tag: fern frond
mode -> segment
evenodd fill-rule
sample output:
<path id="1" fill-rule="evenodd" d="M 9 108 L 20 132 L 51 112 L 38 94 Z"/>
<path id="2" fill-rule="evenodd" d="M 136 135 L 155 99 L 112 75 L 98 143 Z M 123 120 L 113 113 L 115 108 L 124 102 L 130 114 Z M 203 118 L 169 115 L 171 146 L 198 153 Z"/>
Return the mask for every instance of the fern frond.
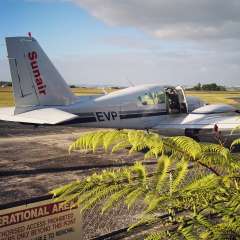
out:
<path id="1" fill-rule="evenodd" d="M 162 187 L 165 183 L 165 181 L 168 176 L 169 169 L 171 165 L 171 162 L 169 157 L 165 155 L 162 155 L 160 159 L 158 161 L 156 177 L 157 178 L 156 191 L 159 192 L 161 191 Z"/>
<path id="2" fill-rule="evenodd" d="M 69 153 L 70 153 L 74 150 L 79 150 L 83 149 L 85 150 L 92 149 L 92 139 L 95 135 L 94 131 L 89 133 L 84 134 L 81 136 L 74 142 L 69 146 Z"/>
<path id="3" fill-rule="evenodd" d="M 164 144 L 162 138 L 158 135 L 151 133 L 147 135 L 146 135 L 145 139 L 145 143 L 147 147 L 149 150 L 144 156 L 145 158 L 152 157 L 158 158 L 163 152 L 164 148 Z"/>
<path id="4" fill-rule="evenodd" d="M 139 198 L 143 193 L 144 195 L 145 190 L 142 186 L 140 187 L 139 187 L 131 192 L 126 196 L 125 203 L 127 204 L 128 208 L 129 209 Z"/>
<path id="5" fill-rule="evenodd" d="M 219 186 L 220 178 L 213 174 L 209 174 L 209 175 L 204 176 L 199 179 L 197 179 L 185 186 L 182 190 L 183 191 L 188 191 L 192 192 L 197 191 L 203 191 L 207 189 L 213 189 Z"/>
<path id="6" fill-rule="evenodd" d="M 121 191 L 116 192 L 109 197 L 105 202 L 103 205 L 102 209 L 102 213 L 103 213 L 107 210 L 112 207 L 114 203 L 119 202 L 119 200 L 123 198 L 125 196 L 131 191 L 132 191 L 133 187 L 131 186 L 126 186 L 128 187 L 124 187 Z"/>
<path id="7" fill-rule="evenodd" d="M 202 214 L 198 213 L 195 217 L 195 219 L 199 225 L 204 226 L 206 228 L 211 229 L 212 227 L 212 225 L 210 221 L 208 221 L 208 219 L 204 216 Z"/>
<path id="8" fill-rule="evenodd" d="M 213 227 L 214 239 L 239 239 L 240 237 L 240 221 L 231 222 L 229 221 L 227 222 L 222 222 L 218 224 L 217 224 Z"/>
<path id="9" fill-rule="evenodd" d="M 215 153 L 217 156 L 217 154 L 222 156 L 226 159 L 224 160 L 228 160 L 231 156 L 229 149 L 226 148 L 221 145 L 215 144 L 210 144 L 202 143 L 200 144 L 202 152 L 206 154 L 207 153 Z"/>
<path id="10" fill-rule="evenodd" d="M 228 207 L 233 208 L 231 209 L 235 212 L 239 212 L 240 215 L 240 190 L 236 191 L 238 192 L 233 193 L 227 205 Z"/>
<path id="11" fill-rule="evenodd" d="M 103 146 L 103 144 L 104 136 L 109 132 L 105 131 L 100 131 L 98 132 L 93 136 L 91 140 L 92 140 L 92 151 L 95 152 L 99 146 Z"/>
<path id="12" fill-rule="evenodd" d="M 184 239 L 189 240 L 194 240 L 198 239 L 192 234 L 192 226 L 187 226 L 189 227 L 180 227 L 178 228 L 178 232 L 181 233 L 184 238 Z"/>
<path id="13" fill-rule="evenodd" d="M 140 181 L 144 184 L 146 183 L 147 175 L 147 171 L 144 165 L 140 162 L 134 162 L 136 163 L 132 166 L 131 170 L 132 168 L 132 173 L 134 173 L 138 175 L 136 176 L 139 180 Z"/>
<path id="14" fill-rule="evenodd" d="M 185 154 L 194 159 L 195 159 L 199 156 L 201 152 L 201 148 L 199 144 L 194 140 L 191 138 L 183 136 L 179 137 L 179 136 L 177 137 L 172 137 L 166 138 L 164 143 L 170 148 L 175 151 L 180 151 L 184 154 Z"/>
<path id="15" fill-rule="evenodd" d="M 234 146 L 240 145 L 240 138 L 236 139 L 231 143 L 230 148 L 232 150 Z"/>
<path id="16" fill-rule="evenodd" d="M 80 207 L 80 211 L 82 212 L 90 208 L 95 205 L 101 200 L 105 198 L 110 194 L 111 194 L 116 191 L 117 191 L 123 187 L 120 185 L 112 185 L 112 186 L 105 187 L 107 186 L 101 187 L 100 187 L 89 193 L 85 194 L 82 195 L 84 196 L 80 196 L 79 199 L 76 204 L 77 205 Z"/>
<path id="17" fill-rule="evenodd" d="M 134 152 L 138 152 L 144 149 L 145 147 L 146 149 L 145 139 L 145 135 L 146 135 L 144 131 L 139 131 L 129 130 L 128 135 L 128 139 L 129 143 L 133 146 L 132 147 L 129 152 L 130 154 Z"/>
<path id="18" fill-rule="evenodd" d="M 106 152 L 109 150 L 110 146 L 114 144 L 116 141 L 117 139 L 119 142 L 119 138 L 123 137 L 122 136 L 122 132 L 117 130 L 112 130 L 114 131 L 110 131 L 106 133 L 103 137 L 103 145 Z"/>
<path id="19" fill-rule="evenodd" d="M 121 150 L 125 149 L 130 146 L 130 143 L 128 141 L 124 140 L 120 142 L 113 146 L 112 151 L 112 153 L 114 153 Z"/>
<path id="20" fill-rule="evenodd" d="M 146 238 L 143 240 L 162 240 L 169 239 L 169 235 L 167 234 L 165 233 L 167 232 L 154 232 L 156 233 L 152 233 Z"/>
<path id="21" fill-rule="evenodd" d="M 156 150 L 153 148 L 149 150 L 144 154 L 144 159 L 148 159 L 157 158 L 158 156 L 158 154 L 156 154 Z"/>
<path id="22" fill-rule="evenodd" d="M 50 192 L 50 194 L 53 194 L 55 198 L 56 197 L 61 196 L 65 193 L 70 189 L 73 190 L 71 189 L 75 187 L 75 186 L 79 187 L 79 185 L 80 181 L 75 181 L 70 183 L 55 189 Z"/>
<path id="23" fill-rule="evenodd" d="M 162 208 L 164 208 L 163 202 L 167 201 L 168 199 L 169 201 L 169 196 L 165 195 L 160 196 L 154 195 L 156 196 L 152 195 L 152 198 L 147 200 L 148 204 L 148 206 L 146 210 L 145 209 L 144 214 L 148 214 L 152 212 L 161 207 Z"/>
<path id="24" fill-rule="evenodd" d="M 171 185 L 171 192 L 175 192 L 180 183 L 184 180 L 188 172 L 188 170 L 189 162 L 184 159 L 183 158 L 181 162 L 177 164 L 177 168 L 174 173 L 175 175 L 177 172 L 177 175 L 175 179 L 174 179 L 172 184 Z"/>

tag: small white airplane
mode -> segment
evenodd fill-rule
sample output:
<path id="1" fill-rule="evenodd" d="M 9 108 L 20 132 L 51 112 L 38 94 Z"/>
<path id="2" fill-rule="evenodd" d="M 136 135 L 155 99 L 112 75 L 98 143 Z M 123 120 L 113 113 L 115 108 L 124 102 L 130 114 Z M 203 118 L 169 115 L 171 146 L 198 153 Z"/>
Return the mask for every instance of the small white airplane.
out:
<path id="1" fill-rule="evenodd" d="M 195 97 L 186 97 L 183 88 L 179 86 L 175 87 L 154 85 L 144 85 L 131 87 L 100 96 L 75 96 L 35 39 L 30 36 L 28 37 L 10 37 L 6 38 L 6 43 L 11 74 L 16 107 L 0 108 L 0 120 L 39 125 L 55 125 L 59 124 L 74 125 L 85 127 L 128 129 L 147 129 L 167 136 L 184 135 L 188 136 L 200 141 L 215 141 L 217 136 L 235 138 L 240 136 L 240 134 L 235 132 L 231 134 L 232 130 L 240 125 L 240 111 L 233 107 L 228 105 L 207 105 L 202 101 Z"/>

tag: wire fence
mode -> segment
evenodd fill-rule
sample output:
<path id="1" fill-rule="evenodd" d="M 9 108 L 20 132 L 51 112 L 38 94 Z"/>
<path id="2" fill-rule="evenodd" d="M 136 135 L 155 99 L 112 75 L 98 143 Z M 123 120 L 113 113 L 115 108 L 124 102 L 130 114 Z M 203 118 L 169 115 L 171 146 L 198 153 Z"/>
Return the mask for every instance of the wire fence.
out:
<path id="1" fill-rule="evenodd" d="M 83 216 L 83 230 L 84 240 L 85 240 L 98 237 L 108 233 L 110 233 L 129 226 L 134 222 L 136 221 L 139 214 L 143 208 L 143 204 L 140 203 L 136 205 L 132 208 L 128 210 L 127 206 L 122 203 L 119 203 L 117 207 L 116 205 L 114 208 L 103 214 L 101 214 L 101 208 L 100 206 L 96 206 L 89 211 L 85 212 Z"/>

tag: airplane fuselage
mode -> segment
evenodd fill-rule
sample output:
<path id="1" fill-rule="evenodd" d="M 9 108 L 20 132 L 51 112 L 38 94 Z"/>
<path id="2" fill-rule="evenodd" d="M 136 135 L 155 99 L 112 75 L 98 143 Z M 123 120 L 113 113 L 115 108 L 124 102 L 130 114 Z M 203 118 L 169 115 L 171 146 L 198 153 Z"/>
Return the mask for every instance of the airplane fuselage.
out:
<path id="1" fill-rule="evenodd" d="M 185 135 L 200 141 L 216 141 L 218 137 L 230 140 L 240 136 L 239 132 L 232 132 L 233 129 L 240 125 L 240 114 L 231 107 L 224 108 L 224 105 L 218 105 L 213 109 L 209 109 L 212 105 L 205 105 L 201 100 L 193 102 L 190 97 L 189 102 L 184 95 L 185 100 L 181 103 L 186 104 L 181 113 L 181 109 L 172 111 L 169 106 L 169 101 L 165 91 L 171 87 L 165 87 L 153 85 L 145 85 L 122 90 L 106 95 L 86 100 L 81 100 L 76 103 L 66 107 L 60 107 L 61 110 L 71 112 L 79 117 L 63 124 L 76 125 L 80 127 L 106 128 L 129 129 L 142 129 L 151 130 L 160 134 L 168 136 Z M 139 101 L 139 96 L 154 96 L 154 93 L 162 93 L 165 95 L 161 101 L 148 101 L 144 102 Z M 204 110 L 196 111 L 201 108 Z M 188 108 L 191 104 L 191 109 Z M 222 111 L 219 107 L 224 109 Z"/>

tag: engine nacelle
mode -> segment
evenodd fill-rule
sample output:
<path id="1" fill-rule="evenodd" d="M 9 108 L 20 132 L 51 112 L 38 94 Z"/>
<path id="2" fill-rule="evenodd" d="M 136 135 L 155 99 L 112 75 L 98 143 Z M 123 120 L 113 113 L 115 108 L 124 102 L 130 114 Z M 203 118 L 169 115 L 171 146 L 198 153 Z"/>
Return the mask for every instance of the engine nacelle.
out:
<path id="1" fill-rule="evenodd" d="M 190 113 L 196 109 L 200 108 L 207 105 L 206 104 L 204 101 L 197 97 L 193 96 L 187 96 L 186 99 L 187 99 L 188 111 Z"/>
<path id="2" fill-rule="evenodd" d="M 213 104 L 209 105 L 206 105 L 196 109 L 193 111 L 191 112 L 194 114 L 212 114 L 217 113 L 215 114 L 222 113 L 230 113 L 237 112 L 237 109 L 234 107 L 229 105 L 223 104 Z"/>

